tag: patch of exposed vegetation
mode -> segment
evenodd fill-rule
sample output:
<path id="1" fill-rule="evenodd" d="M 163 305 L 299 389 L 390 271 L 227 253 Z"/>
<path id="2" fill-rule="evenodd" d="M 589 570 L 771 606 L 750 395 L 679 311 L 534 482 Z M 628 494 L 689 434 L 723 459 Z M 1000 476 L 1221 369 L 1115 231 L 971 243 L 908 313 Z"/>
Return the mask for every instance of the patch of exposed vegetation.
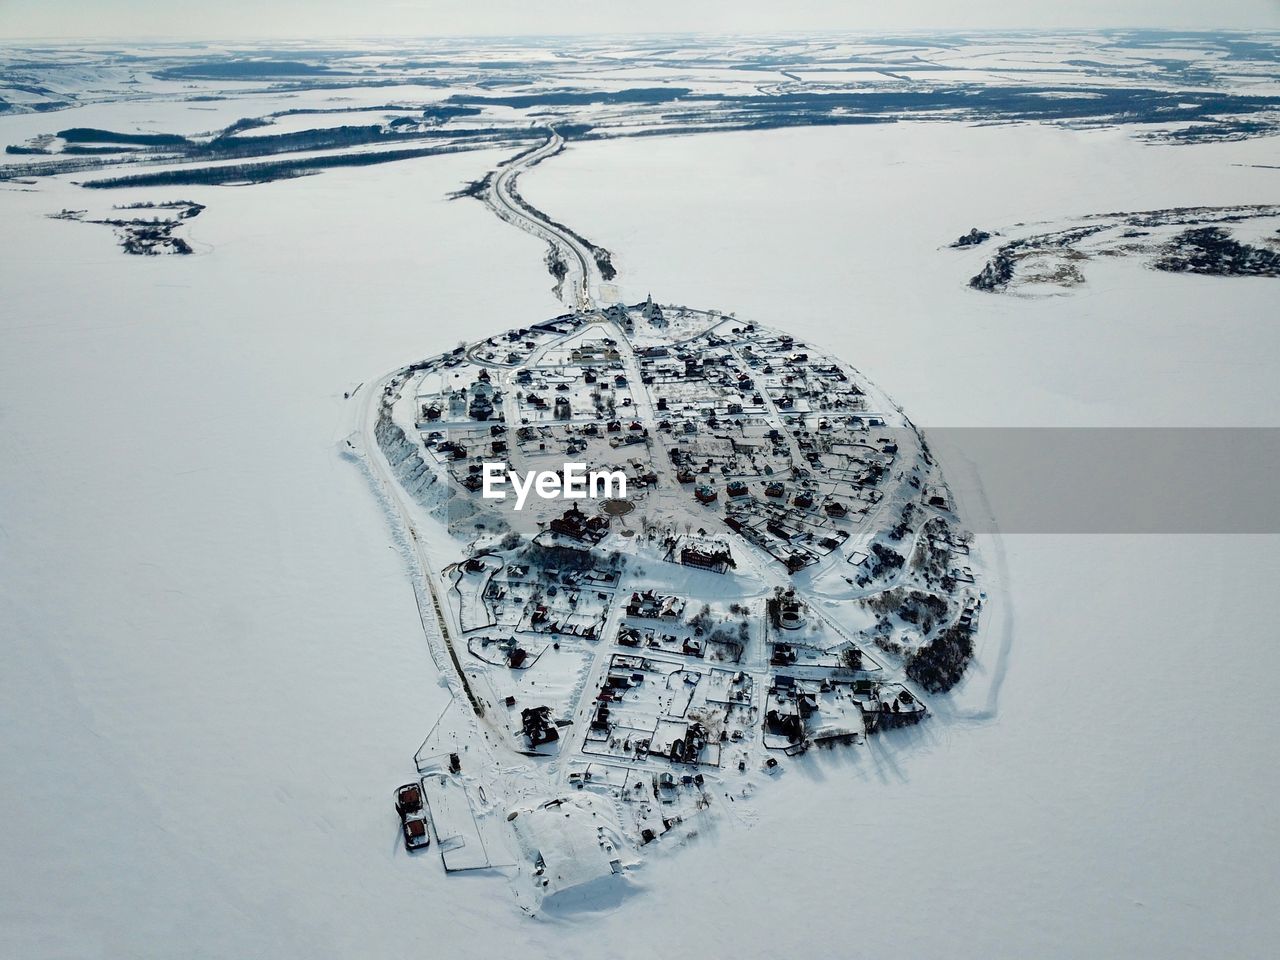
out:
<path id="1" fill-rule="evenodd" d="M 1012 280 L 1014 275 L 1014 257 L 1002 247 L 984 266 L 981 272 L 970 279 L 969 284 L 971 288 L 988 292 L 996 292 L 1005 289 Z"/>
<path id="2" fill-rule="evenodd" d="M 374 165 L 443 154 L 480 149 L 493 145 L 485 140 L 476 142 L 410 149 L 311 157 L 282 161 L 241 164 L 212 167 L 190 167 L 84 182 L 84 187 L 102 189 L 126 187 L 206 184 L 210 185 L 260 183 L 303 176 L 326 169 Z"/>
<path id="3" fill-rule="evenodd" d="M 887 575 L 901 568 L 905 562 L 903 556 L 892 549 L 880 543 L 876 543 L 871 546 L 871 556 L 868 561 L 871 577 L 876 578 Z"/>
<path id="4" fill-rule="evenodd" d="M 1280 217 L 1280 205 L 1247 205 L 1231 207 L 1174 208 L 1130 213 L 1110 213 L 1084 217 L 1071 227 L 1018 238 L 1000 246 L 968 286 L 986 292 L 1003 292 L 1025 286 L 1071 287 L 1085 282 L 1082 264 L 1094 256 L 1109 257 L 1138 256 L 1151 257 L 1149 264 L 1157 270 L 1223 276 L 1280 276 L 1280 252 L 1264 246 L 1247 245 L 1234 239 L 1222 225 Z M 967 246 L 964 236 L 950 246 Z M 1174 235 L 1172 230 L 1180 227 L 1187 228 Z"/>
<path id="5" fill-rule="evenodd" d="M 185 221 L 196 217 L 205 209 L 204 205 L 191 201 L 141 202 L 119 206 L 113 209 L 124 211 L 159 211 L 163 214 L 147 217 L 139 215 L 132 217 L 114 216 L 90 219 L 85 216 L 86 211 L 62 210 L 51 218 L 112 226 L 121 247 L 126 254 L 151 256 L 168 254 L 189 255 L 194 251 L 185 239 L 175 234 L 175 230 Z"/>
<path id="6" fill-rule="evenodd" d="M 174 134 L 136 134 L 116 132 L 94 128 L 69 128 L 57 132 L 57 136 L 69 143 L 112 144 L 124 144 L 144 146 L 182 146 L 190 143 L 187 138 Z"/>
<path id="7" fill-rule="evenodd" d="M 442 122 L 401 117 L 388 124 L 348 125 L 261 135 L 241 135 L 241 131 L 267 125 L 266 119 L 248 118 L 240 119 L 209 140 L 196 140 L 170 134 L 127 134 L 89 128 L 70 128 L 57 134 L 67 141 L 60 155 L 49 147 L 54 139 L 50 134 L 33 139 L 8 153 L 54 155 L 66 158 L 28 164 L 13 164 L 0 168 L 0 179 L 75 173 L 133 162 L 172 163 L 269 157 L 282 154 L 400 144 L 423 140 L 442 140 L 493 145 L 527 137 L 527 130 L 491 127 L 442 127 Z M 385 162 L 378 160 L 346 160 L 341 157 L 309 157 L 294 163 L 329 166 L 331 161 L 342 160 L 341 165 Z M 201 174 L 202 178 L 167 182 L 222 182 L 208 179 L 211 174 Z M 402 153 L 396 159 L 429 155 Z M 394 150 L 367 156 L 388 157 Z M 288 115 L 296 111 L 285 111 L 269 117 Z M 444 147 L 422 148 L 440 151 Z M 90 157 L 89 153 L 109 156 Z"/>
<path id="8" fill-rule="evenodd" d="M 271 125 L 271 119 L 263 117 L 246 117 L 237 120 L 223 129 L 218 136 L 221 138 L 230 137 L 240 132 L 251 129 L 257 129 Z"/>
<path id="9" fill-rule="evenodd" d="M 1280 276 L 1280 254 L 1275 251 L 1238 242 L 1222 227 L 1189 228 L 1165 246 L 1162 253 L 1152 264 L 1157 270 L 1219 276 Z"/>
<path id="10" fill-rule="evenodd" d="M 603 280 L 610 281 L 618 275 L 612 263 L 610 251 L 594 245 L 591 248 L 592 255 Z"/>
<path id="11" fill-rule="evenodd" d="M 563 258 L 558 245 L 549 244 L 545 260 L 549 272 L 558 282 L 563 282 L 568 273 L 568 265 Z"/>
<path id="12" fill-rule="evenodd" d="M 972 630 L 957 623 L 943 630 L 927 644 L 921 647 L 907 662 L 906 675 L 930 692 L 945 692 L 951 689 L 961 678 L 973 654 Z"/>
<path id="13" fill-rule="evenodd" d="M 165 80 L 245 80 L 347 75 L 333 71 L 326 66 L 290 60 L 231 59 L 195 62 L 153 72 L 155 78 Z"/>
<path id="14" fill-rule="evenodd" d="M 961 248 L 980 245 L 990 239 L 991 234 L 974 227 L 966 234 L 962 235 L 949 246 L 954 248 Z"/>
<path id="15" fill-rule="evenodd" d="M 486 196 L 492 185 L 493 171 L 490 171 L 480 178 L 470 182 L 460 189 L 449 194 L 447 199 L 457 199 L 467 197 L 481 199 Z"/>

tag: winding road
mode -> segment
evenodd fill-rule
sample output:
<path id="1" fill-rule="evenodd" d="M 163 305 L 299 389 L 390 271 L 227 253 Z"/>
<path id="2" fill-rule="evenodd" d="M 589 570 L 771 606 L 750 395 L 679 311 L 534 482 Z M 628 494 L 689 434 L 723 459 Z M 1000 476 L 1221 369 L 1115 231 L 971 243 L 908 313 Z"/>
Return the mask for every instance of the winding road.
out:
<path id="1" fill-rule="evenodd" d="M 592 292 L 599 275 L 592 252 L 577 237 L 523 205 L 514 193 L 515 183 L 520 173 L 560 151 L 564 144 L 563 138 L 553 130 L 546 143 L 534 150 L 508 162 L 500 169 L 484 199 L 499 217 L 546 241 L 562 253 L 567 253 L 569 272 L 564 279 L 561 296 L 567 305 L 586 314 L 595 310 L 595 301 Z"/>

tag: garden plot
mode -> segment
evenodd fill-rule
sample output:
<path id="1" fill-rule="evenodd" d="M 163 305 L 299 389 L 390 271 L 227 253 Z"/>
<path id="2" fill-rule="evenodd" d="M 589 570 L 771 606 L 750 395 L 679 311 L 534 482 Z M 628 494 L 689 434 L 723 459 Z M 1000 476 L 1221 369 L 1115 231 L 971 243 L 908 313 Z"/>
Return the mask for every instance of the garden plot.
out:
<path id="1" fill-rule="evenodd" d="M 628 614 L 619 630 L 618 641 L 620 645 L 703 659 L 712 662 L 738 662 L 757 633 L 758 617 L 753 617 L 746 606 L 737 602 L 703 603 L 696 611 L 658 619 Z M 632 604 L 628 610 L 641 609 Z"/>
<path id="2" fill-rule="evenodd" d="M 870 680 L 843 681 L 803 679 L 787 675 L 776 675 L 764 700 L 764 746 L 770 750 L 792 750 L 808 742 L 834 739 L 853 740 L 861 738 L 869 728 L 867 714 L 877 716 L 886 709 L 900 716 L 903 706 L 896 698 L 901 688 L 894 687 L 891 693 L 885 692 L 880 684 Z M 912 699 L 905 712 L 911 716 L 917 708 L 923 716 L 923 707 Z"/>
<path id="3" fill-rule="evenodd" d="M 483 671 L 483 684 L 492 695 L 491 700 L 495 707 L 491 714 L 518 743 L 523 731 L 522 711 L 527 708 L 549 707 L 554 718 L 568 718 L 593 660 L 589 652 L 563 646 L 558 649 L 550 643 L 531 653 L 527 668 L 488 668 Z"/>
<path id="4" fill-rule="evenodd" d="M 706 670 L 668 660 L 630 655 L 613 655 L 606 675 L 596 696 L 595 712 L 582 750 L 589 755 L 635 758 L 664 758 L 678 763 L 718 765 L 720 752 L 719 737 L 711 737 L 703 721 L 709 718 L 723 719 L 726 707 L 707 702 Z M 715 692 L 723 693 L 723 686 Z"/>
<path id="5" fill-rule="evenodd" d="M 601 636 L 612 598 L 609 594 L 602 591 L 551 585 L 537 587 L 526 605 L 519 626 L 520 630 L 542 634 L 576 636 L 595 640 Z"/>
<path id="6" fill-rule="evenodd" d="M 486 579 L 484 590 L 484 602 L 495 627 L 514 631 L 525 617 L 527 606 L 539 590 L 545 590 L 545 585 L 529 578 L 528 566 L 517 563 L 509 563 Z"/>
<path id="7" fill-rule="evenodd" d="M 497 620 L 487 598 L 494 576 L 503 570 L 504 566 L 501 558 L 496 556 L 486 556 L 472 558 L 445 570 L 444 574 L 451 587 L 448 595 L 464 633 L 496 625 Z"/>

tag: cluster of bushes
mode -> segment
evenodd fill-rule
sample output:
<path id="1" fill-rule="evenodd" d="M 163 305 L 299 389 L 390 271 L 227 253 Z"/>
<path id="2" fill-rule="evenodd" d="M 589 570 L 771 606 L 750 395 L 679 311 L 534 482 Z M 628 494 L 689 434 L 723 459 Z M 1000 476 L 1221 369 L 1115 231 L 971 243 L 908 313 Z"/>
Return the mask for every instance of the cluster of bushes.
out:
<path id="1" fill-rule="evenodd" d="M 565 106 L 599 104 L 619 104 L 636 103 L 653 104 L 674 101 L 686 96 L 691 92 L 688 88 L 669 87 L 633 88 L 619 91 L 581 91 L 565 90 L 505 96 L 477 96 L 457 93 L 448 99 L 455 103 L 495 105 L 519 109 L 542 106 Z"/>
<path id="2" fill-rule="evenodd" d="M 558 544 L 546 544 L 530 542 L 522 554 L 522 562 L 527 563 L 531 570 L 545 571 L 551 569 L 557 569 L 563 573 L 569 572 L 580 573 L 590 570 L 598 565 L 599 557 L 589 551 Z"/>
<path id="3" fill-rule="evenodd" d="M 192 63 L 154 72 L 154 78 L 164 80 L 188 80 L 199 79 L 208 80 L 229 79 L 244 80 L 301 77 L 313 77 L 319 75 L 342 75 L 325 66 L 296 61 L 233 59 Z"/>
<path id="4" fill-rule="evenodd" d="M 924 633 L 931 631 L 935 622 L 945 616 L 948 606 L 945 600 L 935 595 L 912 590 L 904 599 L 898 609 L 898 615 L 903 621 L 921 626 Z"/>
<path id="5" fill-rule="evenodd" d="M 139 134 L 121 133 L 95 128 L 74 127 L 59 131 L 56 135 L 69 143 L 110 144 L 124 144 L 144 146 L 178 146 L 191 145 L 187 138 L 174 134 Z"/>
<path id="6" fill-rule="evenodd" d="M 1167 244 L 1153 266 L 1159 270 L 1222 276 L 1280 276 L 1280 253 L 1270 250 L 1241 243 L 1233 239 L 1227 231 L 1219 227 L 1212 226 L 1186 230 Z"/>
<path id="7" fill-rule="evenodd" d="M 971 630 L 957 623 L 948 627 L 915 653 L 908 662 L 906 668 L 906 675 L 930 692 L 936 693 L 948 691 L 960 680 L 973 654 L 973 643 Z"/>
<path id="8" fill-rule="evenodd" d="M 926 524 L 918 541 L 911 561 L 914 568 L 921 570 L 925 577 L 931 581 L 946 574 L 947 566 L 950 559 L 950 551 L 948 547 L 937 542 L 947 537 L 949 529 L 945 520 L 935 518 Z"/>
<path id="9" fill-rule="evenodd" d="M 904 563 L 904 557 L 892 549 L 880 543 L 874 543 L 871 548 L 871 557 L 868 561 L 870 574 L 874 579 L 888 574 L 901 568 Z"/>
<path id="10" fill-rule="evenodd" d="M 84 182 L 88 188 L 106 188 L 203 184 L 212 185 L 249 182 L 259 183 L 302 176 L 323 169 L 372 165 L 481 148 L 487 143 L 470 144 L 304 158 L 295 160 L 232 165 L 215 167 L 188 167 Z"/>

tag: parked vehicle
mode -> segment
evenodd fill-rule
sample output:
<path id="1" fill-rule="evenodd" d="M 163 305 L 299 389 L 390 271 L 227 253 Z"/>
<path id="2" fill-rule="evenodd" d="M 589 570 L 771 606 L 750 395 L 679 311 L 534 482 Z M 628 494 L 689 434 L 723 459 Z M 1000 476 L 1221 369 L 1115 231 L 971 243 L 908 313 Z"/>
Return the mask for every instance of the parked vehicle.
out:
<path id="1" fill-rule="evenodd" d="M 401 786 L 396 792 L 396 809 L 402 820 L 411 815 L 421 813 L 423 806 L 423 801 L 421 785 L 415 782 Z"/>
<path id="2" fill-rule="evenodd" d="M 402 823 L 402 833 L 406 849 L 411 851 L 427 847 L 430 843 L 430 834 L 425 812 L 425 804 L 421 784 L 415 782 L 400 786 L 396 791 L 395 806 Z"/>
<path id="3" fill-rule="evenodd" d="M 430 839 L 428 827 L 426 820 L 420 817 L 411 817 L 403 821 L 402 828 L 405 846 L 407 850 L 411 851 L 427 847 L 430 843 Z"/>

